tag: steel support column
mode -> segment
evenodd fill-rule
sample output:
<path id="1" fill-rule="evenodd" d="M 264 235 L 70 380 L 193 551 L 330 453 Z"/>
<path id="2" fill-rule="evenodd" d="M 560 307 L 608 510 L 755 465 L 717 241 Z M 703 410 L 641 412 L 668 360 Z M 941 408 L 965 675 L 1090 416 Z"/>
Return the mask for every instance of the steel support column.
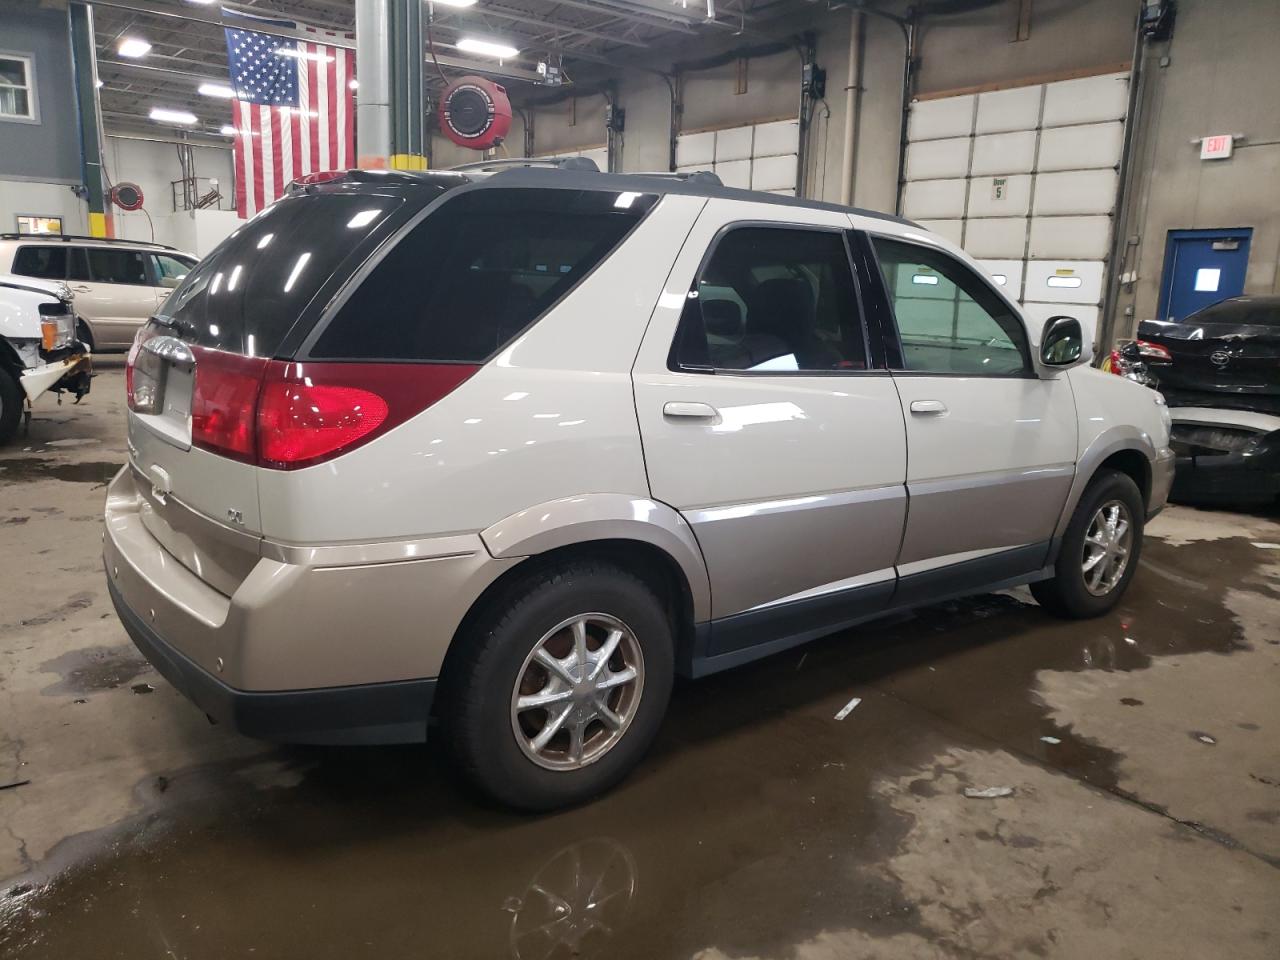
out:
<path id="1" fill-rule="evenodd" d="M 357 75 L 360 85 L 357 94 L 357 154 L 360 167 L 417 170 L 426 169 L 424 92 L 423 83 L 423 5 L 421 0 L 356 0 Z"/>
<path id="2" fill-rule="evenodd" d="M 102 154 L 103 139 L 101 129 L 99 97 L 96 84 L 97 72 L 92 9 L 88 4 L 76 2 L 68 4 L 68 12 L 81 153 L 81 175 L 86 191 L 90 235 L 97 237 L 113 237 L 113 225 L 108 205 Z"/>

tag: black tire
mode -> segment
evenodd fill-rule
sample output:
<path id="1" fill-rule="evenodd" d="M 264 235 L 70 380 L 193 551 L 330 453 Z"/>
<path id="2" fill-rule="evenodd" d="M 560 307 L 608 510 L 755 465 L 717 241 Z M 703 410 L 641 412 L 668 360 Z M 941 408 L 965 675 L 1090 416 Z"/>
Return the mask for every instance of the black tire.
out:
<path id="1" fill-rule="evenodd" d="M 24 392 L 12 373 L 7 369 L 0 367 L 0 447 L 10 441 L 16 433 L 22 417 L 24 400 Z"/>
<path id="2" fill-rule="evenodd" d="M 673 630 L 664 605 L 648 584 L 633 574 L 601 560 L 580 560 L 537 571 L 503 591 L 455 643 L 461 644 L 444 671 L 440 717 L 456 760 L 471 783 L 504 805 L 528 811 L 543 811 L 580 803 L 613 787 L 640 761 L 658 731 L 670 697 L 674 671 Z M 622 622 L 632 632 L 643 660 L 643 687 L 632 716 L 619 738 L 595 761 L 573 770 L 550 770 L 536 764 L 518 743 L 512 720 L 512 697 L 529 655 L 549 631 L 569 619 L 587 613 L 606 614 Z"/>
<path id="3" fill-rule="evenodd" d="M 1053 578 L 1032 584 L 1030 589 L 1037 602 L 1055 616 L 1072 619 L 1085 619 L 1101 616 L 1114 608 L 1123 595 L 1137 568 L 1143 540 L 1145 507 L 1139 488 L 1128 475 L 1114 470 L 1101 470 L 1094 477 L 1082 496 L 1064 534 L 1055 564 L 1056 572 Z M 1099 509 L 1113 500 L 1121 503 L 1127 509 L 1132 532 L 1127 561 L 1122 574 L 1108 592 L 1099 596 L 1088 589 L 1083 569 L 1085 540 L 1090 525 Z"/>

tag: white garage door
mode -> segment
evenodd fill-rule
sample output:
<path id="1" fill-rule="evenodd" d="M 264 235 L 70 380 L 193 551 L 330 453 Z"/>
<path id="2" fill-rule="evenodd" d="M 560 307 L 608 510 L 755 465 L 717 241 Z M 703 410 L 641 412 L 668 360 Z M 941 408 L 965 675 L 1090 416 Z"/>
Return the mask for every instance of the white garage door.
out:
<path id="1" fill-rule="evenodd" d="M 757 190 L 791 196 L 795 195 L 798 164 L 799 125 L 797 120 L 779 120 L 755 124 L 679 135 L 677 139 L 677 171 L 684 172 L 712 170 L 717 174 L 725 186 Z"/>
<path id="2" fill-rule="evenodd" d="M 903 214 L 963 246 L 1036 319 L 1070 312 L 1095 332 L 1105 288 L 1128 98 L 1128 74 L 1104 75 L 917 102 L 911 106 Z"/>
<path id="3" fill-rule="evenodd" d="M 575 157 L 583 157 L 593 160 L 601 172 L 608 172 L 608 154 L 606 145 L 590 148 L 537 155 L 541 159 L 553 159 Z"/>

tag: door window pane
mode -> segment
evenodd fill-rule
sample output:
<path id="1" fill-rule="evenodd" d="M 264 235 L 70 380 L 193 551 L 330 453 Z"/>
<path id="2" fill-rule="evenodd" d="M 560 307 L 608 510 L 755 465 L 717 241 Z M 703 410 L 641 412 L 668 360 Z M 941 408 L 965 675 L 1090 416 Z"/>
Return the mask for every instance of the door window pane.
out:
<path id="1" fill-rule="evenodd" d="M 873 238 L 902 343 L 905 370 L 993 376 L 1022 375 L 1030 370 L 1025 333 L 1021 320 L 977 275 L 953 258 L 933 249 L 883 238 Z"/>
<path id="2" fill-rule="evenodd" d="M 12 270 L 17 275 L 43 279 L 62 280 L 66 278 L 67 247 L 47 245 L 20 247 L 15 254 Z"/>
<path id="3" fill-rule="evenodd" d="M 867 368 L 866 344 L 856 293 L 843 236 L 839 232 L 785 228 L 740 227 L 722 236 L 691 292 L 682 317 L 675 350 L 677 367 L 765 372 L 859 370 Z"/>
<path id="4" fill-rule="evenodd" d="M 147 278 L 144 254 L 140 251 L 120 249 L 88 248 L 87 253 L 91 277 L 94 282 L 124 284 L 147 285 Z"/>
<path id="5" fill-rule="evenodd" d="M 89 282 L 90 278 L 85 248 L 72 247 L 68 253 L 68 262 L 67 279 L 71 281 Z"/>
<path id="6" fill-rule="evenodd" d="M 160 254 L 152 256 L 159 285 L 169 287 L 173 287 L 190 272 L 195 263 L 185 259 L 181 259 L 167 255 Z"/>

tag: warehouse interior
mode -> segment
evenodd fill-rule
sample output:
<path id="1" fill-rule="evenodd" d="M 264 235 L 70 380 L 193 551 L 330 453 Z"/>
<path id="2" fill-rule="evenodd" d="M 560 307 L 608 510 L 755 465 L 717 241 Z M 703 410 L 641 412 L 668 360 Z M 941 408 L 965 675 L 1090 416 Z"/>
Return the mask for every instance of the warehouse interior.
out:
<path id="1" fill-rule="evenodd" d="M 552 958 L 1270 957 L 1280 955 L 1280 5 L 1273 0 L 0 0 L 0 282 L 31 239 L 112 243 L 189 265 L 174 283 L 153 280 L 120 345 L 103 326 L 75 329 L 92 346 L 92 389 L 25 403 L 22 430 L 0 452 L 0 957 L 511 957 Z M 662 204 L 711 173 L 711 198 L 752 197 L 783 210 L 850 211 L 928 233 L 983 274 L 1031 331 L 1031 349 L 1064 314 L 1078 322 L 1091 364 L 1157 390 L 1179 348 L 1149 332 L 1230 300 L 1258 305 L 1245 333 L 1225 333 L 1207 378 L 1261 355 L 1248 380 L 1217 389 L 1229 415 L 1178 418 L 1171 447 L 1179 456 L 1170 505 L 1150 517 L 1138 569 L 1119 606 L 1094 619 L 1052 619 L 1023 584 L 935 601 L 820 637 L 704 678 L 677 678 L 666 718 L 640 765 L 618 787 L 567 809 L 530 815 L 477 796 L 439 736 L 422 745 L 277 744 L 243 736 L 206 716 L 135 645 L 112 606 L 102 548 L 108 487 L 136 456 L 132 336 L 200 264 L 254 223 L 299 175 L 350 169 L 426 176 L 468 165 L 643 175 L 678 185 Z M 271 44 L 297 44 L 298 83 L 334 121 L 326 144 L 250 107 L 235 45 L 250 32 Z M 1185 473 L 1224 444 L 1233 461 L 1272 486 L 1262 496 L 1191 496 Z M 477 81 L 509 129 L 476 145 L 450 133 L 450 94 Z M 946 294 L 928 270 L 894 292 L 896 311 L 929 309 Z M 946 522 L 999 527 L 1018 503 Z M 375 659 L 373 633 L 349 637 L 352 662 Z M 802 474 L 812 464 L 780 447 L 778 460 Z"/>

